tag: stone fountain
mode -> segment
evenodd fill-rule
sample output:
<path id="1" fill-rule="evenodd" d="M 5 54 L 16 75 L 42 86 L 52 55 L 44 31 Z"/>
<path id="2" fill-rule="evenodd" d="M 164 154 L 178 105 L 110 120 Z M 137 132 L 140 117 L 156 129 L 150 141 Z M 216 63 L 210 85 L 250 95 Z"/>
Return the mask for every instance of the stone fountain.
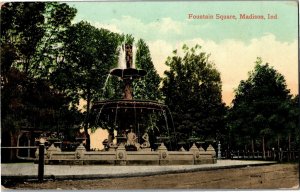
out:
<path id="1" fill-rule="evenodd" d="M 82 165 L 95 164 L 118 165 L 177 165 L 175 164 L 186 165 L 216 163 L 216 154 L 215 149 L 210 145 L 205 151 L 202 147 L 198 148 L 194 143 L 188 151 L 182 148 L 178 151 L 176 134 L 171 114 L 169 108 L 165 105 L 156 101 L 146 100 L 138 100 L 134 99 L 132 84 L 134 80 L 144 77 L 147 73 L 144 69 L 136 69 L 132 67 L 132 45 L 125 45 L 125 54 L 126 68 L 118 68 L 110 70 L 110 75 L 119 77 L 124 83 L 123 98 L 118 100 L 107 100 L 99 101 L 94 103 L 91 110 L 94 118 L 90 119 L 97 125 L 108 130 L 109 134 L 104 146 L 106 150 L 100 151 L 86 151 L 83 145 L 79 145 L 75 152 L 67 152 L 61 151 L 59 147 L 50 146 L 45 155 L 45 164 L 78 164 Z M 153 123 L 159 122 L 160 128 L 152 129 L 149 128 L 149 123 L 145 122 L 149 117 L 158 120 Z"/>

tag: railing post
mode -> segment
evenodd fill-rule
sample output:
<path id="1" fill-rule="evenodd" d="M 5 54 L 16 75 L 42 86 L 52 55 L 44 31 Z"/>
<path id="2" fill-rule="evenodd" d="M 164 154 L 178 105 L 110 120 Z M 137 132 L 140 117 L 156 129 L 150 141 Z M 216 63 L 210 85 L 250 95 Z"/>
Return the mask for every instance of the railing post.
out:
<path id="1" fill-rule="evenodd" d="M 221 159 L 221 145 L 219 140 L 218 145 L 218 155 L 217 153 L 218 159 Z"/>
<path id="2" fill-rule="evenodd" d="M 283 152 L 281 147 L 279 150 L 279 161 L 282 162 Z"/>
<path id="3" fill-rule="evenodd" d="M 44 146 L 45 141 L 42 137 L 40 140 L 39 147 L 39 154 L 38 169 L 38 180 L 39 182 L 43 182 L 44 178 L 44 156 L 45 144 Z"/>
<path id="4" fill-rule="evenodd" d="M 273 161 L 275 161 L 276 157 L 275 150 L 273 146 L 272 151 Z"/>

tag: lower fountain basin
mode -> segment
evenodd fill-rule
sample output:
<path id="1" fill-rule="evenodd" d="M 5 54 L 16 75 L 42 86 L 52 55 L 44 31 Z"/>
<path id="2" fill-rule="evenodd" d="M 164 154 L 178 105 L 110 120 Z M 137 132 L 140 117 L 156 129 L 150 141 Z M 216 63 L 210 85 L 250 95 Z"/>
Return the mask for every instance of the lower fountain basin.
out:
<path id="1" fill-rule="evenodd" d="M 169 151 L 165 148 L 163 144 L 155 151 L 149 150 L 148 149 L 137 151 L 126 151 L 124 146 L 119 146 L 117 149 L 108 151 L 86 151 L 82 144 L 73 152 L 64 152 L 59 149 L 52 146 L 48 149 L 45 155 L 45 164 L 75 165 L 91 165 L 95 164 L 100 165 L 189 165 L 210 164 L 214 164 L 217 162 L 216 157 L 216 153 L 214 149 L 210 147 L 205 151 L 201 148 L 199 149 L 194 146 L 188 151 Z M 37 156 L 38 159 L 38 153 Z"/>

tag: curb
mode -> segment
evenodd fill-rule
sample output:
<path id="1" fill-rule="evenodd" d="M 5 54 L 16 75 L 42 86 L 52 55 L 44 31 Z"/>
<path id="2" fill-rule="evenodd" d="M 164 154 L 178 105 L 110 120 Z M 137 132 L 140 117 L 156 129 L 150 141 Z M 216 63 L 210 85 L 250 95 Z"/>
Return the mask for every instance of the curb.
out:
<path id="1" fill-rule="evenodd" d="M 232 165 L 216 167 L 203 167 L 191 169 L 168 170 L 167 170 L 151 172 L 139 172 L 133 173 L 111 174 L 99 174 L 77 175 L 45 175 L 44 178 L 46 180 L 75 180 L 94 179 L 115 178 L 136 177 L 141 177 L 170 174 L 187 173 L 202 171 L 206 171 L 224 169 L 231 169 L 248 167 L 261 166 L 272 165 L 277 163 L 274 162 L 268 162 L 264 163 L 249 164 L 239 165 Z M 39 176 L 35 175 L 1 175 L 1 179 L 4 180 L 37 180 Z"/>

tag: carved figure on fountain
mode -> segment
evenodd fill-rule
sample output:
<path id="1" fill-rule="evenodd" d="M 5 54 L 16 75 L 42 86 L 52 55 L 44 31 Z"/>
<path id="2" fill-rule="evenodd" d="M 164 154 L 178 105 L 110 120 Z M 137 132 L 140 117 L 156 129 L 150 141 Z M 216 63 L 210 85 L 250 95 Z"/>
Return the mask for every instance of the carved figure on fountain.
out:
<path id="1" fill-rule="evenodd" d="M 145 133 L 144 134 L 142 137 L 144 141 L 141 146 L 142 149 L 149 148 L 150 148 L 149 136 L 147 132 Z"/>
<path id="2" fill-rule="evenodd" d="M 126 146 L 135 146 L 136 148 L 136 150 L 139 150 L 140 149 L 140 145 L 137 141 L 137 139 L 138 139 L 136 135 L 133 131 L 132 128 L 131 130 L 127 135 L 127 141 Z"/>

